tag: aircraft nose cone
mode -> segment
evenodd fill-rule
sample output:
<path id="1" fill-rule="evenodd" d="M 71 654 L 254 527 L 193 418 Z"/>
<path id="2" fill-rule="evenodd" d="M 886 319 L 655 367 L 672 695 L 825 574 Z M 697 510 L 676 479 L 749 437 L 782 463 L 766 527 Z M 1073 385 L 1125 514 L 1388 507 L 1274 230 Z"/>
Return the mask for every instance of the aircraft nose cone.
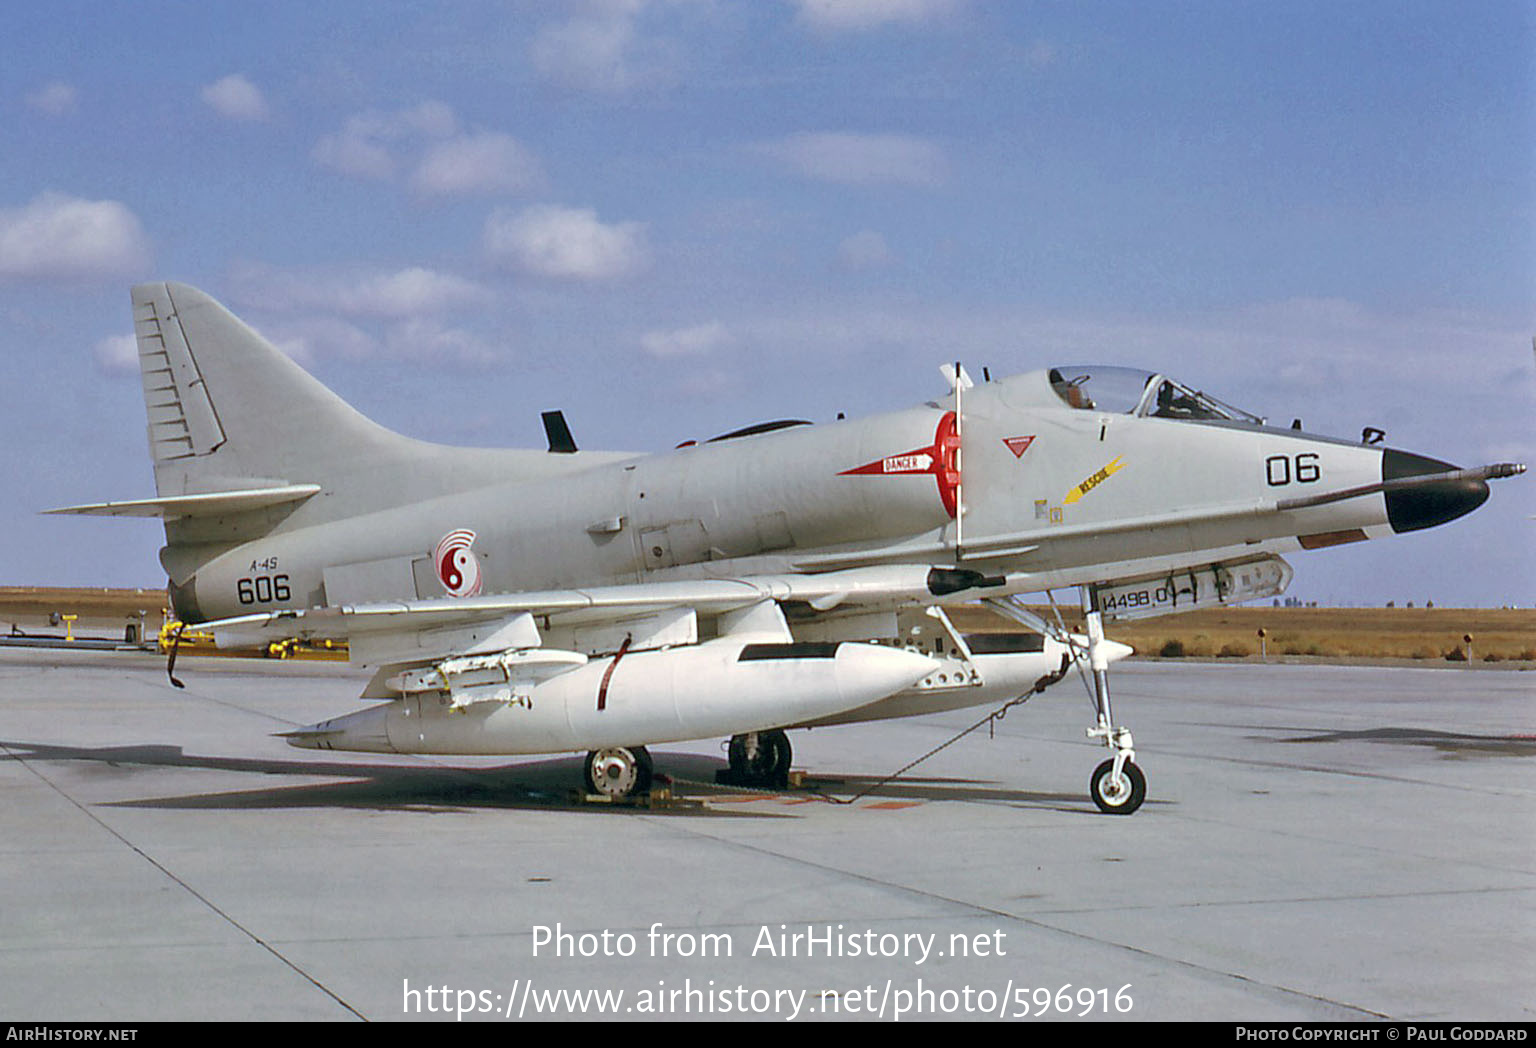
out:
<path id="1" fill-rule="evenodd" d="M 1419 487 L 1387 492 L 1385 497 L 1389 521 L 1394 532 L 1400 533 L 1428 528 L 1454 520 L 1479 507 L 1490 495 L 1486 481 L 1477 479 L 1439 481 Z M 1457 466 L 1427 457 L 1387 448 L 1382 455 L 1382 480 L 1388 481 L 1457 470 Z"/>

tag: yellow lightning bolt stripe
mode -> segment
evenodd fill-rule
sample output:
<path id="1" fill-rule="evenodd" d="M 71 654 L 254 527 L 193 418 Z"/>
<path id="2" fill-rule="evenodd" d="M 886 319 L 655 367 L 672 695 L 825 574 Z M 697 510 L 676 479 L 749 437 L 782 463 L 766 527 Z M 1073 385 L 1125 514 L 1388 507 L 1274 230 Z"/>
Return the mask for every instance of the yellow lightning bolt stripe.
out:
<path id="1" fill-rule="evenodd" d="M 1064 498 L 1062 503 L 1067 504 L 1075 503 L 1109 477 L 1120 470 L 1123 466 L 1122 458 L 1117 456 L 1111 462 L 1076 486 Z"/>

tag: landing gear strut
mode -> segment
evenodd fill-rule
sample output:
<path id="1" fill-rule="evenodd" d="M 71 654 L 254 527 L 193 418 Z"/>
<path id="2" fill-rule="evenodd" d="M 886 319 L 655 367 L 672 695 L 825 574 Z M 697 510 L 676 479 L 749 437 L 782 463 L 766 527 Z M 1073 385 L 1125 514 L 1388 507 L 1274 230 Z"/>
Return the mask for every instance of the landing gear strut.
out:
<path id="1" fill-rule="evenodd" d="M 1095 725 L 1086 731 L 1089 738 L 1101 739 L 1113 755 L 1097 767 L 1090 780 L 1090 795 L 1100 811 L 1111 814 L 1130 815 L 1140 807 L 1146 796 L 1146 778 L 1134 761 L 1133 738 L 1128 728 L 1114 725 L 1108 679 L 1108 668 L 1112 651 L 1104 636 L 1101 613 L 1097 609 L 1097 595 L 1093 586 L 1084 585 L 1081 590 L 1088 642 L 1086 653 L 1092 680 L 1087 682 L 1095 713 Z M 1084 652 L 1081 636 L 1070 634 L 1057 611 L 1054 624 L 1026 609 L 1013 598 L 988 598 L 985 602 L 1004 616 L 1051 637 L 1069 649 L 1071 661 L 1080 665 Z M 1042 677 L 1041 688 L 1054 681 Z M 1062 670 L 1063 675 L 1069 663 L 1064 660 Z M 1117 645 L 1125 655 L 1130 650 Z"/>
<path id="2" fill-rule="evenodd" d="M 588 791 L 615 799 L 620 799 L 648 793 L 652 779 L 652 760 L 645 747 L 612 747 L 591 751 L 587 755 L 584 769 Z"/>
<path id="3" fill-rule="evenodd" d="M 1092 587 L 1084 586 L 1082 592 L 1088 640 L 1088 654 L 1096 719 L 1096 725 L 1087 731 L 1088 738 L 1101 738 L 1114 755 L 1096 768 L 1090 780 L 1090 793 L 1095 804 L 1101 811 L 1109 814 L 1128 815 L 1138 810 L 1145 798 L 1146 778 L 1134 761 L 1134 742 L 1129 728 L 1114 726 L 1108 680 L 1108 661 L 1103 652 L 1104 637 L 1101 617 Z"/>
<path id="4" fill-rule="evenodd" d="M 785 732 L 776 729 L 735 735 L 730 739 L 727 748 L 729 769 L 716 774 L 717 781 L 723 784 L 781 789 L 787 788 L 792 758 L 792 746 Z"/>

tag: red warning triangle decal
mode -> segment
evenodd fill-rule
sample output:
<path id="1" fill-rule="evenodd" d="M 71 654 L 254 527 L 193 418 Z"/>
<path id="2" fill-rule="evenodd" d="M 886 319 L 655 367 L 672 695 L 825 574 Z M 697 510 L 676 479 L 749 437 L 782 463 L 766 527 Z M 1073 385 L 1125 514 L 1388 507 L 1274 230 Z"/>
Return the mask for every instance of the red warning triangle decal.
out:
<path id="1" fill-rule="evenodd" d="M 1008 438 L 1004 438 L 1005 445 L 1012 451 L 1016 458 L 1021 458 L 1025 451 L 1028 449 L 1035 437 L 1033 434 L 1028 436 L 1020 436 Z"/>

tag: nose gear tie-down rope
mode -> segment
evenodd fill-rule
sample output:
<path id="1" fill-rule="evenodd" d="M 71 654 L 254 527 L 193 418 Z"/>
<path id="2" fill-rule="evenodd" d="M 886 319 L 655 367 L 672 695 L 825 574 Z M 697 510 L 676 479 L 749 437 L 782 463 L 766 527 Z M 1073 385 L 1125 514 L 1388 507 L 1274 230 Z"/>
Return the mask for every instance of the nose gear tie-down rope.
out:
<path id="1" fill-rule="evenodd" d="M 1011 708 L 1023 704 L 1065 675 L 1071 658 L 1064 654 L 1061 667 L 1055 673 L 1042 676 L 1029 691 L 1003 704 L 984 717 L 937 746 L 890 774 L 880 779 L 847 798 L 834 797 L 817 790 L 808 791 L 813 795 L 831 804 L 844 805 L 852 804 L 898 778 L 905 773 L 981 727 L 1002 720 Z"/>
<path id="2" fill-rule="evenodd" d="M 1060 667 L 1054 672 L 1041 677 L 1027 692 L 1002 704 L 982 718 L 905 765 L 846 798 L 836 797 L 819 790 L 811 789 L 802 792 L 827 803 L 838 805 L 852 804 L 897 779 L 908 771 L 985 725 L 993 725 L 1004 718 L 1009 710 L 1024 703 L 1065 676 L 1072 660 L 1070 654 L 1064 654 Z M 787 795 L 795 791 L 741 787 L 728 789 L 732 792 L 773 795 Z M 721 785 L 674 778 L 673 782 L 712 787 L 719 790 Z"/>

